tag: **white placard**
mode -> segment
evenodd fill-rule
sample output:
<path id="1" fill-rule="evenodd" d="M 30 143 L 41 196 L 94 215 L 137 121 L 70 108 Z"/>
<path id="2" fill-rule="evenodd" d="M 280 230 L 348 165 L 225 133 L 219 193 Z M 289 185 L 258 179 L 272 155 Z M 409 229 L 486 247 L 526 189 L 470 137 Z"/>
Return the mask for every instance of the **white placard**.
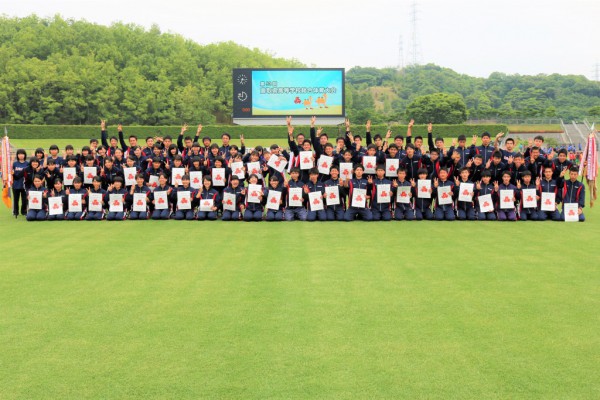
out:
<path id="1" fill-rule="evenodd" d="M 510 209 L 514 208 L 514 190 L 510 189 L 510 190 L 503 189 L 505 190 L 500 190 L 500 209 Z"/>
<path id="2" fill-rule="evenodd" d="M 259 180 L 263 179 L 262 173 L 260 165 L 260 162 L 256 161 L 258 162 L 251 162 L 247 163 L 247 167 L 248 173 L 249 175 L 253 174 L 257 175 L 257 176 Z"/>
<path id="3" fill-rule="evenodd" d="M 149 177 L 148 186 L 152 192 L 153 191 L 159 186 L 159 180 L 157 175 L 150 175 Z"/>
<path id="4" fill-rule="evenodd" d="M 185 169 L 183 168 L 172 168 L 171 171 L 171 184 L 176 187 L 182 185 L 182 178 L 185 173 Z"/>
<path id="5" fill-rule="evenodd" d="M 267 200 L 266 208 L 268 209 L 275 210 L 279 210 L 282 192 L 276 190 L 270 189 L 269 190 Z"/>
<path id="6" fill-rule="evenodd" d="M 417 197 L 420 198 L 431 198 L 431 180 L 425 179 L 423 180 L 419 179 L 417 185 Z"/>
<path id="7" fill-rule="evenodd" d="M 364 168 L 364 173 L 369 174 L 375 174 L 376 170 L 376 157 L 374 156 L 368 156 L 364 155 L 362 159 L 362 164 Z"/>
<path id="8" fill-rule="evenodd" d="M 277 155 L 272 155 L 269 159 L 268 163 L 267 165 L 272 168 L 281 173 L 283 172 L 287 164 L 287 160 L 285 158 L 281 158 Z"/>
<path id="9" fill-rule="evenodd" d="M 556 210 L 556 197 L 555 193 L 551 192 L 542 192 L 541 195 L 541 210 L 544 211 L 548 211 L 552 212 Z"/>
<path id="10" fill-rule="evenodd" d="M 236 194 L 232 193 L 224 192 L 223 195 L 223 210 L 234 211 L 236 211 Z"/>
<path id="11" fill-rule="evenodd" d="M 237 177 L 240 179 L 244 179 L 245 177 L 245 173 L 244 166 L 242 161 L 238 161 L 240 162 L 234 162 L 230 164 L 231 172 L 232 170 L 232 175 Z"/>
<path id="12" fill-rule="evenodd" d="M 461 182 L 459 188 L 459 195 L 458 200 L 462 202 L 472 202 L 473 199 L 474 185 L 475 184 L 471 183 Z"/>
<path id="13" fill-rule="evenodd" d="M 76 168 L 74 167 L 64 167 L 63 170 L 63 182 L 65 186 L 71 186 L 73 185 L 73 181 L 76 176 Z"/>
<path id="14" fill-rule="evenodd" d="M 97 174 L 97 168 L 95 167 L 84 167 L 84 184 L 92 184 L 93 179 Z"/>
<path id="15" fill-rule="evenodd" d="M 352 179 L 353 164 L 351 163 L 340 163 L 340 178 L 343 180 L 348 180 Z"/>
<path id="16" fill-rule="evenodd" d="M 58 196 L 56 197 L 49 197 L 48 200 L 49 210 L 49 215 L 59 215 L 63 214 L 63 200 L 62 196 Z"/>
<path id="17" fill-rule="evenodd" d="M 250 184 L 249 183 L 247 191 L 248 195 L 248 202 L 251 203 L 261 203 L 260 194 L 262 194 L 262 185 Z"/>
<path id="18" fill-rule="evenodd" d="M 190 187 L 191 187 L 195 189 L 200 189 L 202 186 L 202 180 L 203 178 L 202 171 L 191 171 L 189 172 L 190 178 Z"/>
<path id="19" fill-rule="evenodd" d="M 212 176 L 212 182 L 213 186 L 222 187 L 224 187 L 226 178 L 225 173 L 225 168 L 213 168 L 211 172 Z"/>
<path id="20" fill-rule="evenodd" d="M 146 193 L 134 193 L 133 196 L 133 205 L 132 210 L 136 212 L 144 212 L 147 210 Z"/>
<path id="21" fill-rule="evenodd" d="M 367 190 L 365 189 L 353 189 L 352 199 L 351 202 L 351 206 L 357 208 L 365 208 L 366 206 Z"/>
<path id="22" fill-rule="evenodd" d="M 327 206 L 329 206 L 340 205 L 340 201 L 339 186 L 335 185 L 336 186 L 327 186 L 325 187 L 326 199 Z"/>
<path id="23" fill-rule="evenodd" d="M 313 167 L 313 155 L 312 151 L 301 151 L 299 152 L 300 162 L 300 168 L 301 170 L 305 170 L 309 169 Z"/>
<path id="24" fill-rule="evenodd" d="M 302 202 L 302 188 L 289 188 L 289 193 L 288 202 L 290 207 L 300 207 L 303 205 Z"/>
<path id="25" fill-rule="evenodd" d="M 322 199 L 323 194 L 319 191 L 315 191 L 317 192 L 310 192 L 308 193 L 309 203 L 311 211 L 317 211 L 324 210 L 323 197 Z"/>
<path id="26" fill-rule="evenodd" d="M 191 192 L 189 191 L 178 191 L 177 194 L 177 208 L 180 210 L 191 210 Z"/>
<path id="27" fill-rule="evenodd" d="M 123 169 L 124 175 L 125 186 L 131 186 L 136 184 L 135 176 L 138 170 L 134 167 L 126 167 Z"/>
<path id="28" fill-rule="evenodd" d="M 566 222 L 578 222 L 579 220 L 578 210 L 579 206 L 578 203 L 564 203 L 563 205 L 563 209 L 564 217 Z"/>
<path id="29" fill-rule="evenodd" d="M 438 205 L 448 205 L 453 203 L 452 194 L 452 187 L 450 186 L 439 186 L 437 189 L 437 199 Z"/>
<path id="30" fill-rule="evenodd" d="M 39 191 L 30 191 L 29 194 L 28 208 L 34 210 L 40 210 L 42 209 L 43 197 L 43 192 Z"/>
<path id="31" fill-rule="evenodd" d="M 121 194 L 109 194 L 109 211 L 112 212 L 123 212 L 123 195 Z"/>
<path id="32" fill-rule="evenodd" d="M 102 203 L 103 197 L 102 193 L 89 193 L 88 198 L 88 210 L 91 212 L 102 212 L 103 208 L 103 207 Z"/>
<path id="33" fill-rule="evenodd" d="M 203 212 L 211 212 L 214 205 L 214 199 L 210 198 L 212 199 L 200 199 L 200 211 Z"/>
<path id="34" fill-rule="evenodd" d="M 382 204 L 387 203 L 391 203 L 391 198 L 390 194 L 391 190 L 391 185 L 389 184 L 378 184 L 380 185 L 376 185 L 377 191 L 376 196 L 377 194 L 377 203 Z"/>
<path id="35" fill-rule="evenodd" d="M 386 172 L 385 176 L 388 177 L 396 177 L 399 166 L 399 159 L 386 159 Z"/>
<path id="36" fill-rule="evenodd" d="M 480 212 L 484 213 L 493 212 L 494 210 L 494 205 L 492 200 L 492 196 L 491 194 L 488 194 L 484 195 L 478 196 L 478 200 L 479 204 Z"/>
<path id="37" fill-rule="evenodd" d="M 317 162 L 319 173 L 323 174 L 328 175 L 330 174 L 330 170 L 333 162 L 333 157 L 324 155 L 321 155 L 318 160 Z"/>
<path id="38" fill-rule="evenodd" d="M 68 208 L 69 212 L 74 213 L 82 212 L 83 208 L 82 207 L 82 199 L 83 195 L 81 194 L 70 194 L 68 197 Z"/>
<path id="39" fill-rule="evenodd" d="M 411 187 L 409 186 L 398 186 L 397 191 L 396 198 L 396 202 L 402 204 L 410 204 L 411 191 Z"/>
<path id="40" fill-rule="evenodd" d="M 523 208 L 536 208 L 537 206 L 537 196 L 536 189 L 523 189 L 522 192 L 522 199 L 521 199 L 523 206 Z"/>
<path id="41" fill-rule="evenodd" d="M 169 205 L 168 204 L 168 196 L 167 191 L 162 190 L 164 191 L 156 191 L 153 193 L 154 203 L 155 209 L 160 210 L 168 209 Z"/>

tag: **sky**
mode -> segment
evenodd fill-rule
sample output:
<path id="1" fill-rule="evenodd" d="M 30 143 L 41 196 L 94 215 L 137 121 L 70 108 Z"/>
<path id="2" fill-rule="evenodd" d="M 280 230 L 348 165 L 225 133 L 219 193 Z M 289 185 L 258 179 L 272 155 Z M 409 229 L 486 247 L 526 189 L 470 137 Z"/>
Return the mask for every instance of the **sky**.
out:
<path id="1" fill-rule="evenodd" d="M 44 18 L 59 14 L 65 18 L 81 19 L 105 25 L 118 21 L 149 27 L 156 23 L 163 32 L 177 33 L 201 44 L 228 41 L 263 50 L 280 57 L 297 59 L 309 66 L 322 67 L 392 67 L 413 62 L 412 0 L 297 0 L 293 1 L 254 0 L 250 1 L 230 0 L 160 0 L 0 0 L 0 15 L 23 17 L 34 13 Z M 433 63 L 471 76 L 486 77 L 493 72 L 527 75 L 560 73 L 583 75 L 594 80 L 596 64 L 600 68 L 600 0 L 453 0 L 416 0 L 417 60 L 419 64 Z"/>

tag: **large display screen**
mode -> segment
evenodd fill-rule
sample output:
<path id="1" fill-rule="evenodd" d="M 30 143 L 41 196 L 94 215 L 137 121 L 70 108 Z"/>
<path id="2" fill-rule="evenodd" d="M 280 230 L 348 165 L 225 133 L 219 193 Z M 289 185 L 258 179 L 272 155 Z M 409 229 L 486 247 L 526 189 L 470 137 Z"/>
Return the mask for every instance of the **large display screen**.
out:
<path id="1" fill-rule="evenodd" d="M 254 118 L 288 116 L 330 116 L 341 117 L 345 116 L 344 97 L 344 69 L 235 69 L 233 73 L 234 101 L 234 118 Z"/>

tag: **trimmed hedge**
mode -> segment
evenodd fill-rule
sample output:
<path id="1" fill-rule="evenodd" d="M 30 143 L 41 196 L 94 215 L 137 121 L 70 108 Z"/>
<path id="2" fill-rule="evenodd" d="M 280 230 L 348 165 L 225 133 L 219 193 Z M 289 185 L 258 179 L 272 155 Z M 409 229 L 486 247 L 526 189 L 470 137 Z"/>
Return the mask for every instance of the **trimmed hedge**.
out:
<path id="1" fill-rule="evenodd" d="M 7 125 L 9 137 L 17 139 L 77 139 L 100 138 L 100 125 L 23 125 Z M 241 133 L 247 138 L 259 139 L 264 138 L 287 138 L 287 131 L 285 126 L 249 126 L 227 125 L 210 125 L 204 127 L 201 136 L 208 136 L 214 139 L 219 138 L 224 131 L 230 134 L 236 139 Z M 448 137 L 452 138 L 462 134 L 467 136 L 478 135 L 486 131 L 493 135 L 499 132 L 507 132 L 507 125 L 434 125 L 434 137 Z M 126 138 L 130 135 L 135 135 L 142 139 L 148 136 L 162 136 L 169 135 L 176 137 L 180 131 L 180 126 L 125 126 L 123 130 Z M 345 133 L 344 125 L 324 127 L 324 131 L 332 138 Z M 413 130 L 413 136 L 427 136 L 427 125 L 414 125 Z M 406 136 L 407 125 L 390 125 L 394 135 L 399 134 Z M 372 125 L 372 133 L 384 135 L 388 129 L 388 125 Z M 353 124 L 352 129 L 354 134 L 364 135 L 364 125 Z M 295 134 L 302 133 L 309 135 L 309 126 L 295 126 Z M 117 135 L 116 124 L 108 127 L 108 136 Z M 191 125 L 185 135 L 193 136 L 196 130 L 196 126 Z"/>

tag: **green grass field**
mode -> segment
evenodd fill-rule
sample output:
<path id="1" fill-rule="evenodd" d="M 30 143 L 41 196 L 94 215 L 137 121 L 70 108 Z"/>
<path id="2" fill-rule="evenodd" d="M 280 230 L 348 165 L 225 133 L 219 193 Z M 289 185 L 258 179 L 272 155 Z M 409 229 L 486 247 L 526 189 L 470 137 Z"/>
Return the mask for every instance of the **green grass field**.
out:
<path id="1" fill-rule="evenodd" d="M 0 214 L 1 245 L 0 280 L 0 399 L 172 398 L 177 399 L 398 399 L 402 398 L 455 399 L 509 398 L 522 399 L 599 399 L 600 385 L 597 375 L 600 362 L 600 254 L 597 249 L 599 210 L 586 208 L 587 223 L 440 223 L 433 222 L 347 223 L 247 223 L 155 221 L 30 223 L 14 219 L 3 205 Z"/>

